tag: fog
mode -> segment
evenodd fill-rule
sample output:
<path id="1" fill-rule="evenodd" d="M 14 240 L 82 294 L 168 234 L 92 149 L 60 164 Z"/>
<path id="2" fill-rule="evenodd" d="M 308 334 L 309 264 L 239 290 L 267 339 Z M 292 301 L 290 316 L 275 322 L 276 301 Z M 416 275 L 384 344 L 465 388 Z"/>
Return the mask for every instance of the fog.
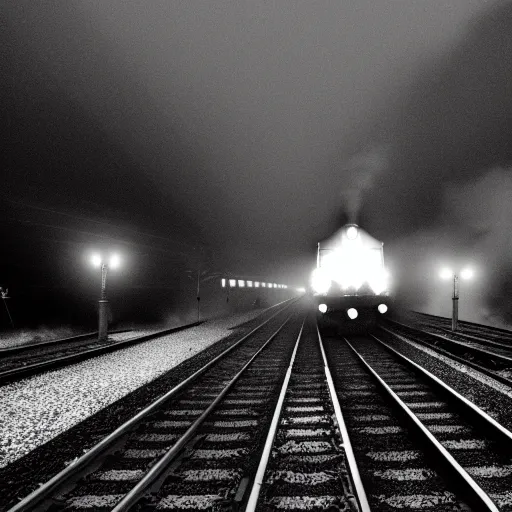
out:
<path id="1" fill-rule="evenodd" d="M 200 261 L 209 271 L 248 275 L 303 286 L 314 261 L 315 244 L 347 221 L 357 222 L 385 244 L 398 295 L 409 307 L 445 314 L 450 294 L 437 280 L 437 261 L 470 261 L 478 270 L 473 283 L 462 289 L 461 315 L 475 319 L 509 320 L 508 179 L 511 160 L 512 7 L 509 2 L 473 0 L 360 1 L 236 2 L 157 2 L 65 2 L 49 7 L 22 0 L 8 6 L 2 39 L 7 80 L 2 99 L 6 107 L 2 235 L 2 283 L 13 290 L 42 287 L 53 300 L 65 293 L 78 305 L 92 300 L 96 289 L 82 256 L 94 246 L 121 248 L 127 260 L 125 271 L 112 281 L 133 313 L 144 289 L 152 289 L 150 304 L 165 303 L 161 317 L 170 315 L 184 297 L 195 295 L 183 276 Z"/>

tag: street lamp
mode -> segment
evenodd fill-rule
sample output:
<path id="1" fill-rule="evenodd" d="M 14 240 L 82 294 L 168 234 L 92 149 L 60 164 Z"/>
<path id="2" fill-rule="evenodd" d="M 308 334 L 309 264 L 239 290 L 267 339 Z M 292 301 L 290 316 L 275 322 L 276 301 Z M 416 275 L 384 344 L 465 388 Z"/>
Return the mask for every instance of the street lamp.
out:
<path id="1" fill-rule="evenodd" d="M 453 278 L 452 311 L 452 331 L 456 331 L 458 324 L 458 311 L 459 291 L 459 273 L 462 279 L 467 280 L 471 279 L 473 276 L 473 270 L 470 268 L 465 268 L 461 270 L 458 274 L 454 272 L 448 268 L 443 268 L 440 272 L 441 279 L 447 280 Z"/>
<path id="2" fill-rule="evenodd" d="M 107 339 L 108 327 L 108 301 L 106 295 L 107 275 L 109 269 L 115 269 L 119 267 L 120 263 L 120 256 L 112 253 L 108 259 L 98 253 L 96 253 L 91 256 L 91 264 L 96 267 L 101 267 L 101 291 L 100 298 L 98 302 L 99 306 L 98 311 L 99 311 L 98 326 L 98 340 L 102 341 Z"/>

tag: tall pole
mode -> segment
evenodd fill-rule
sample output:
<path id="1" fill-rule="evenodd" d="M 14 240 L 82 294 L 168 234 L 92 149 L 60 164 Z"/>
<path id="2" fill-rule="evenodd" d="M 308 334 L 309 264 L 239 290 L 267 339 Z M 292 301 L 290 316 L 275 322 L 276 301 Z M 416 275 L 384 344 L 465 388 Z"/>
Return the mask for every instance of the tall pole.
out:
<path id="1" fill-rule="evenodd" d="M 98 340 L 103 341 L 107 339 L 108 331 L 108 301 L 106 295 L 107 276 L 108 270 L 108 265 L 105 263 L 101 263 L 101 293 L 99 301 L 99 313 L 98 336 Z"/>
<path id="2" fill-rule="evenodd" d="M 198 263 L 197 276 L 197 320 L 199 323 L 200 317 L 200 262 Z"/>
<path id="3" fill-rule="evenodd" d="M 452 308 L 452 331 L 456 331 L 458 324 L 458 304 L 459 298 L 458 275 L 454 273 L 453 280 L 453 285 Z"/>

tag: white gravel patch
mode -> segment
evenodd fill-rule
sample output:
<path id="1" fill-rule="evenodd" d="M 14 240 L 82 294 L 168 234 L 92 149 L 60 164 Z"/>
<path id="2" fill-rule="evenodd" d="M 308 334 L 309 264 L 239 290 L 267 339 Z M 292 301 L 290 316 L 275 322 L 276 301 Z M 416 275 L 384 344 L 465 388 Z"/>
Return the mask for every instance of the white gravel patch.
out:
<path id="1" fill-rule="evenodd" d="M 0 467 L 4 467 L 82 421 L 88 417 L 156 378 L 231 333 L 230 329 L 234 325 L 249 321 L 262 311 L 254 311 L 208 322 L 193 328 L 174 333 L 111 353 L 103 355 L 63 368 L 0 387 L 0 408 L 2 415 L 0 426 Z"/>
<path id="2" fill-rule="evenodd" d="M 512 473 L 512 465 L 504 465 L 502 466 L 482 466 L 465 468 L 466 470 L 471 476 L 485 478 L 504 478 L 510 476 Z"/>
<path id="3" fill-rule="evenodd" d="M 362 434 L 381 435 L 395 434 L 403 432 L 403 428 L 399 426 L 387 426 L 383 427 L 366 427 L 358 429 L 358 432 Z"/>
<path id="4" fill-rule="evenodd" d="M 404 450 L 402 451 L 391 451 L 369 452 L 365 455 L 376 461 L 402 462 L 414 460 L 420 457 L 420 452 L 413 450 Z"/>
<path id="5" fill-rule="evenodd" d="M 384 479 L 399 481 L 407 481 L 411 480 L 415 481 L 422 480 L 426 480 L 433 477 L 434 473 L 430 470 L 423 468 L 415 469 L 417 468 L 408 468 L 406 469 L 389 469 L 381 471 L 375 471 L 374 474 L 377 477 Z"/>
<path id="6" fill-rule="evenodd" d="M 307 473 L 283 470 L 281 471 L 275 471 L 270 473 L 266 479 L 266 483 L 272 484 L 278 481 L 294 484 L 311 485 L 313 486 L 335 480 L 337 477 L 335 472 L 327 472 L 323 471 L 319 472 Z"/>
<path id="7" fill-rule="evenodd" d="M 136 481 L 140 479 L 144 476 L 144 470 L 128 470 L 126 469 L 116 470 L 113 469 L 96 475 L 99 480 L 110 481 Z"/>
<path id="8" fill-rule="evenodd" d="M 406 508 L 411 509 L 417 509 L 434 508 L 444 505 L 457 503 L 455 495 L 449 492 L 445 492 L 443 493 L 439 493 L 428 495 L 424 494 L 406 495 L 394 495 L 390 496 L 386 495 L 381 495 L 377 497 L 381 503 L 385 503 L 394 508 L 402 509 Z"/>
<path id="9" fill-rule="evenodd" d="M 68 501 L 68 505 L 73 508 L 84 509 L 95 509 L 103 507 L 105 508 L 109 507 L 110 508 L 114 507 L 124 496 L 124 494 L 116 494 L 114 495 L 87 495 L 73 498 Z"/>
<path id="10" fill-rule="evenodd" d="M 285 437 L 320 437 L 328 435 L 329 431 L 326 429 L 289 429 L 285 431 Z"/>
<path id="11" fill-rule="evenodd" d="M 329 442 L 323 441 L 297 441 L 291 440 L 278 447 L 277 451 L 282 454 L 301 453 L 307 454 L 328 452 L 332 450 L 332 446 Z"/>
<path id="12" fill-rule="evenodd" d="M 398 334 L 392 333 L 403 341 L 409 344 L 431 356 L 441 361 L 460 372 L 465 374 L 486 385 L 512 398 L 512 389 L 511 387 L 497 381 L 496 380 L 473 369 L 448 357 L 420 344 L 410 340 Z"/>
<path id="13" fill-rule="evenodd" d="M 149 335 L 157 332 L 163 330 L 162 328 L 156 328 L 152 329 L 146 329 L 134 330 L 126 332 L 120 333 L 112 333 L 108 334 L 108 339 L 115 341 L 119 341 L 126 340 L 143 336 Z"/>
<path id="14" fill-rule="evenodd" d="M 160 501 L 157 506 L 157 510 L 176 509 L 174 508 L 197 511 L 198 510 L 204 510 L 213 507 L 218 501 L 222 500 L 222 497 L 217 495 L 188 495 L 184 496 L 178 495 L 169 495 Z"/>
<path id="15" fill-rule="evenodd" d="M 442 441 L 443 446 L 448 449 L 461 450 L 480 450 L 485 449 L 487 445 L 486 441 L 482 440 L 472 439 L 466 440 L 448 440 Z"/>
<path id="16" fill-rule="evenodd" d="M 282 496 L 280 497 L 274 497 L 269 500 L 269 504 L 277 509 L 290 510 L 303 510 L 324 509 L 336 505 L 340 500 L 334 496 L 319 496 L 315 497 L 307 496 Z"/>
<path id="17" fill-rule="evenodd" d="M 224 459 L 239 458 L 247 454 L 247 449 L 243 448 L 238 448 L 236 449 L 226 449 L 222 450 L 206 449 L 200 449 L 195 451 L 192 456 L 193 459 L 202 459 L 213 460 Z"/>

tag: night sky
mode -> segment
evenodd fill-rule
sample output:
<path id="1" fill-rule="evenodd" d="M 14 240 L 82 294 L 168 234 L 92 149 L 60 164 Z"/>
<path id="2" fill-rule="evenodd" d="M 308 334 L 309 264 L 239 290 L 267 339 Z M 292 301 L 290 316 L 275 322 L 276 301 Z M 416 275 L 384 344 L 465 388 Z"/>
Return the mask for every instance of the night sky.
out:
<path id="1" fill-rule="evenodd" d="M 123 313 L 147 322 L 176 309 L 188 286 L 186 271 L 200 263 L 209 272 L 229 272 L 303 286 L 314 263 L 316 243 L 348 221 L 355 221 L 383 243 L 399 300 L 414 308 L 447 316 L 450 311 L 450 287 L 438 279 L 438 266 L 472 264 L 477 275 L 461 288 L 461 317 L 479 321 L 512 323 L 512 3 L 487 0 L 266 1 L 197 1 L 107 2 L 71 1 L 48 4 L 19 0 L 4 9 L 6 21 L 1 33 L 3 127 L 0 285 L 11 288 L 12 303 L 20 322 L 84 323 L 84 304 L 91 304 L 97 294 L 98 277 L 86 262 L 92 248 L 114 248 L 124 255 L 123 267 L 112 279 L 113 292 L 124 305 Z"/>

